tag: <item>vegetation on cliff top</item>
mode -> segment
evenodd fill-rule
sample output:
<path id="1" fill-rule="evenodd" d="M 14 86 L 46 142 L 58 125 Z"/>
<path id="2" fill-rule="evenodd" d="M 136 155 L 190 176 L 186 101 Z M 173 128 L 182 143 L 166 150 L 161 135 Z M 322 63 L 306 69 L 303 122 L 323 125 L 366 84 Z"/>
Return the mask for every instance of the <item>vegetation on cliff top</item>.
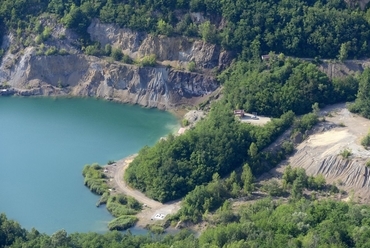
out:
<path id="1" fill-rule="evenodd" d="M 99 18 L 102 22 L 115 23 L 121 26 L 154 34 L 161 34 L 169 36 L 182 35 L 189 37 L 199 37 L 208 42 L 219 44 L 226 49 L 236 51 L 245 59 L 255 57 L 273 51 L 299 57 L 313 57 L 317 56 L 344 59 L 354 57 L 367 57 L 370 53 L 368 42 L 370 34 L 369 16 L 367 12 L 349 8 L 344 1 L 333 0 L 299 1 L 259 1 L 209 0 L 205 1 L 197 0 L 154 1 L 82 0 L 50 0 L 46 1 L 32 0 L 3 0 L 0 4 L 0 23 L 4 23 L 6 27 L 20 32 L 32 28 L 38 15 L 45 12 L 55 14 L 66 27 L 73 29 L 81 35 L 84 47 L 90 43 L 87 32 L 87 28 L 93 18 Z M 190 13 L 201 13 L 194 15 Z"/>
<path id="2" fill-rule="evenodd" d="M 272 57 L 267 63 L 258 61 L 260 55 L 273 51 L 301 57 L 319 57 L 344 59 L 369 56 L 370 20 L 368 12 L 348 8 L 344 1 L 331 0 L 305 1 L 288 1 L 178 0 L 174 1 L 62 0 L 3 0 L 0 4 L 0 13 L 1 35 L 10 29 L 20 37 L 23 31 L 34 29 L 41 33 L 39 37 L 40 42 L 48 37 L 48 30 L 41 27 L 36 17 L 46 12 L 55 14 L 65 26 L 74 30 L 80 35 L 82 46 L 94 45 L 100 49 L 98 44 L 92 44 L 87 33 L 87 27 L 93 18 L 141 31 L 169 36 L 178 35 L 197 37 L 236 52 L 242 60 L 251 62 L 237 62 L 219 77 L 224 86 L 224 97 L 212 106 L 209 116 L 193 129 L 178 137 L 171 136 L 152 147 L 143 148 L 127 170 L 126 179 L 129 183 L 154 198 L 163 201 L 185 196 L 183 208 L 173 219 L 189 220 L 196 222 L 215 210 L 215 228 L 208 229 L 196 240 L 192 234 L 185 232 L 158 240 L 155 236 L 137 237 L 115 232 L 102 235 L 90 233 L 68 235 L 63 229 L 50 236 L 39 233 L 35 230 L 26 231 L 13 221 L 7 220 L 4 214 L 0 215 L 0 246 L 25 247 L 178 247 L 287 247 L 318 247 L 322 246 L 343 247 L 369 247 L 370 207 L 355 204 L 330 201 L 306 200 L 302 192 L 304 188 L 315 187 L 320 190 L 323 186 L 322 178 L 307 177 L 302 171 L 287 171 L 284 181 L 291 194 L 290 202 L 284 204 L 267 199 L 249 204 L 234 213 L 227 198 L 246 196 L 253 190 L 253 177 L 273 167 L 294 149 L 289 142 L 273 152 L 264 149 L 289 127 L 302 134 L 318 121 L 315 113 L 306 114 L 302 119 L 296 119 L 293 112 L 300 114 L 308 113 L 314 104 L 322 105 L 355 99 L 358 90 L 357 98 L 352 110 L 370 117 L 368 97 L 369 69 L 362 76 L 331 80 L 311 63 L 286 58 L 282 55 Z M 92 167 L 84 169 L 85 183 L 99 194 L 103 194 L 103 201 L 114 215 L 120 217 L 109 224 L 114 229 L 120 229 L 132 224 L 136 219 L 125 215 L 131 212 L 120 205 L 130 205 L 129 200 L 123 196 L 107 196 L 107 187 L 103 185 L 104 176 Z M 232 114 L 232 109 L 240 108 L 279 118 L 274 119 L 263 127 L 239 123 Z M 272 182 L 264 188 L 272 195 L 280 195 L 283 191 L 279 184 Z M 200 22 L 195 19 L 194 12 L 200 12 L 199 18 L 207 18 Z M 118 58 L 124 55 L 113 53 Z M 229 175 L 224 181 L 219 178 Z"/>

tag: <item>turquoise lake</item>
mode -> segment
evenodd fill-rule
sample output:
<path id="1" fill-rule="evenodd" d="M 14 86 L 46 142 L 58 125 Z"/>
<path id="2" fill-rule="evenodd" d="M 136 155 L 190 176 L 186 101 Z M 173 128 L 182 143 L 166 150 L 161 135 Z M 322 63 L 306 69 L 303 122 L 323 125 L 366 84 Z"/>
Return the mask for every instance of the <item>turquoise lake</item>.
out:
<path id="1" fill-rule="evenodd" d="M 35 98 L 0 97 L 0 212 L 5 212 L 8 218 L 16 220 L 26 229 L 35 228 L 41 232 L 51 234 L 60 229 L 65 229 L 68 233 L 77 232 L 107 232 L 107 224 L 112 218 L 104 206 L 98 208 L 95 205 L 100 196 L 92 194 L 83 184 L 82 170 L 84 165 L 94 163 L 105 164 L 110 160 L 117 160 L 138 152 L 143 146 L 155 144 L 161 137 L 177 130 L 179 125 L 175 117 L 167 112 L 93 99 Z"/>

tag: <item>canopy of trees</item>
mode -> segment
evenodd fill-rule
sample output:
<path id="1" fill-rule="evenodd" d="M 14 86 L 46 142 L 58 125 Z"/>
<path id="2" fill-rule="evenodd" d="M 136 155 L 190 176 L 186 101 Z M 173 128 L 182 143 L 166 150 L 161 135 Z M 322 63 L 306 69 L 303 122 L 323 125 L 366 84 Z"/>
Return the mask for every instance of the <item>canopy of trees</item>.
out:
<path id="1" fill-rule="evenodd" d="M 345 1 L 331 0 L 318 0 L 314 1 L 300 0 L 275 1 L 271 0 L 264 1 L 208 0 L 182 0 L 162 1 L 142 0 L 138 1 L 98 0 L 3 0 L 0 4 L 0 18 L 9 28 L 18 29 L 25 29 L 31 24 L 30 19 L 44 12 L 56 14 L 66 26 L 75 30 L 84 36 L 88 25 L 93 18 L 98 18 L 105 23 L 113 23 L 136 30 L 165 35 L 180 35 L 200 37 L 208 42 L 221 44 L 225 49 L 237 51 L 244 58 L 256 57 L 262 54 L 272 51 L 302 57 L 313 57 L 318 56 L 329 58 L 365 57 L 369 55 L 368 41 L 370 37 L 370 28 L 368 16 L 365 12 L 347 7 Z M 191 18 L 190 12 L 201 12 L 209 21 L 200 23 Z"/>
<path id="2" fill-rule="evenodd" d="M 182 231 L 174 236 L 168 235 L 162 238 L 156 235 L 134 236 L 129 233 L 123 234 L 115 231 L 104 234 L 90 233 L 74 233 L 68 235 L 66 231 L 61 230 L 51 235 L 42 234 L 34 229 L 28 231 L 12 220 L 8 220 L 4 214 L 0 214 L 0 247 L 69 247 L 73 248 L 92 247 L 100 248 L 107 247 L 159 247 L 163 248 L 176 247 L 272 247 L 370 247 L 370 207 L 365 205 L 357 205 L 352 203 L 338 202 L 327 200 L 315 201 L 301 200 L 284 204 L 275 202 L 271 199 L 267 198 L 254 203 L 246 205 L 234 214 L 231 210 L 231 204 L 227 202 L 217 211 L 218 221 L 214 228 L 209 228 L 196 239 L 193 234 L 188 231 Z"/>
<path id="3" fill-rule="evenodd" d="M 278 135 L 292 125 L 294 115 L 291 110 L 299 114 L 310 112 L 315 102 L 322 105 L 337 102 L 349 98 L 353 99 L 357 89 L 356 85 L 357 80 L 352 78 L 354 90 L 342 92 L 346 89 L 346 84 L 341 80 L 332 81 L 313 64 L 293 59 L 277 58 L 270 60 L 268 64 L 255 62 L 242 62 L 238 63 L 219 77 L 224 84 L 224 98 L 214 105 L 207 119 L 198 124 L 195 128 L 178 137 L 169 136 L 166 140 L 159 141 L 153 148 L 146 147 L 142 149 L 125 173 L 125 180 L 134 187 L 144 192 L 149 196 L 162 202 L 182 197 L 197 186 L 211 181 L 212 175 L 217 172 L 222 178 L 236 168 L 248 162 L 254 174 L 262 173 L 274 165 L 273 160 L 278 161 L 278 156 L 265 157 L 270 155 L 260 152 L 268 145 L 276 139 Z M 249 111 L 256 111 L 262 114 L 282 118 L 273 121 L 262 127 L 241 123 L 232 115 L 233 109 L 243 108 Z M 315 115 L 309 115 L 296 122 L 297 131 L 303 132 L 313 126 L 317 120 Z M 343 93 L 340 97 L 336 91 Z M 267 166 L 264 161 L 269 161 Z"/>

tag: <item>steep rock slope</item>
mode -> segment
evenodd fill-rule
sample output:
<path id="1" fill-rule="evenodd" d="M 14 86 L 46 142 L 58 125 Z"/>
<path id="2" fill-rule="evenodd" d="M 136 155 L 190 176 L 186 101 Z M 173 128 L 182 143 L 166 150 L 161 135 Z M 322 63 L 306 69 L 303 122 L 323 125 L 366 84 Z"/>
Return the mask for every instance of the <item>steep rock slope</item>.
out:
<path id="1" fill-rule="evenodd" d="M 119 63 L 111 63 L 99 58 L 80 54 L 45 56 L 36 56 L 34 48 L 30 47 L 23 51 L 22 55 L 18 57 L 9 53 L 4 58 L 0 68 L 0 82 L 5 82 L 16 90 L 20 95 L 61 95 L 82 96 L 93 96 L 123 102 L 138 104 L 145 106 L 166 109 L 173 108 L 181 104 L 192 105 L 196 100 L 213 91 L 219 86 L 213 77 L 200 74 L 170 69 L 166 67 L 141 67 Z"/>
<path id="2" fill-rule="evenodd" d="M 103 24 L 96 20 L 88 27 L 88 32 L 92 40 L 100 42 L 103 47 L 107 44 L 123 50 L 123 52 L 134 58 L 138 59 L 151 54 L 155 54 L 158 61 L 164 62 L 164 64 L 170 64 L 175 67 L 186 68 L 189 61 L 194 61 L 198 68 L 207 69 L 211 69 L 217 67 L 221 69 L 230 64 L 233 57 L 233 52 L 224 51 L 217 45 L 206 43 L 201 40 L 190 41 L 188 38 L 182 37 L 175 37 L 155 36 L 140 32 L 133 31 L 129 29 L 120 28 L 116 25 L 110 24 Z"/>
<path id="3" fill-rule="evenodd" d="M 343 189 L 349 193 L 353 192 L 357 200 L 363 202 L 370 202 L 370 171 L 366 164 L 370 157 L 370 151 L 365 149 L 360 143 L 362 138 L 369 132 L 370 124 L 370 120 L 364 118 L 354 114 L 350 113 L 344 104 L 338 104 L 327 108 L 323 111 L 324 115 L 330 113 L 326 118 L 326 122 L 322 122 L 317 125 L 307 139 L 296 147 L 296 151 L 288 160 L 270 172 L 270 176 L 275 176 L 282 175 L 286 165 L 289 164 L 293 167 L 300 167 L 305 169 L 309 175 L 314 175 L 323 174 L 328 183 L 335 183 L 341 189 Z M 351 151 L 351 156 L 344 158 L 340 153 L 345 150 Z"/>

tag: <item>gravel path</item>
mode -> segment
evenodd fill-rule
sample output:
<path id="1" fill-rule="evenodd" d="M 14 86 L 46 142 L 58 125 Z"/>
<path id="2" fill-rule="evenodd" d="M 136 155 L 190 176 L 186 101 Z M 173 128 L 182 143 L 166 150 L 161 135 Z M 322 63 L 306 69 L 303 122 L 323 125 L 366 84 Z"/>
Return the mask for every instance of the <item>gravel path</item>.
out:
<path id="1" fill-rule="evenodd" d="M 163 220 L 166 215 L 176 213 L 180 208 L 181 201 L 179 200 L 174 201 L 163 204 L 148 197 L 141 192 L 128 186 L 123 179 L 125 171 L 133 160 L 137 155 L 133 155 L 122 159 L 111 165 L 105 165 L 106 174 L 110 180 L 109 184 L 112 189 L 117 193 L 122 193 L 127 195 L 133 197 L 144 205 L 143 210 L 136 215 L 139 219 L 137 225 L 143 227 L 151 223 L 156 220 Z"/>

